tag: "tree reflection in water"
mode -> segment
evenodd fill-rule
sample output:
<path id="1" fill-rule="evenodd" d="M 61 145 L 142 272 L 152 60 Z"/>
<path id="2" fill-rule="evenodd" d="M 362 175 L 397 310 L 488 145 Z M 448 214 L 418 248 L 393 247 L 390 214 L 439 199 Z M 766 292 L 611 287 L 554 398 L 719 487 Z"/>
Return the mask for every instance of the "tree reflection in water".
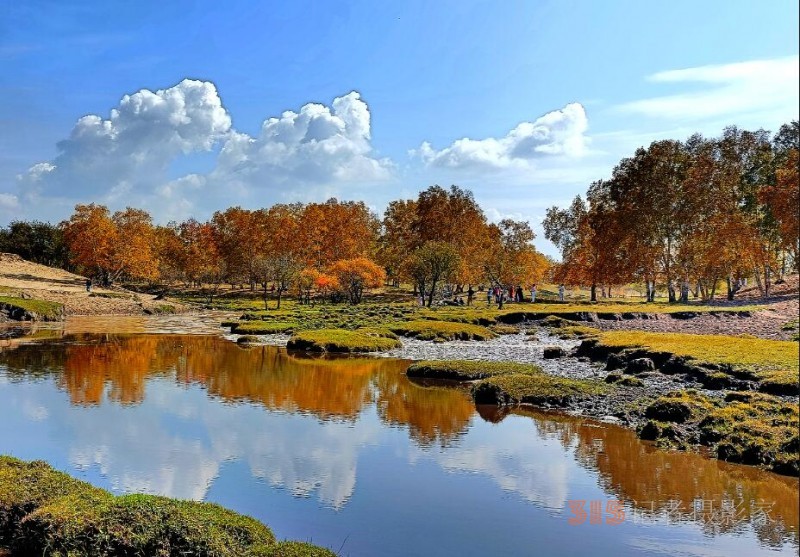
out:
<path id="1" fill-rule="evenodd" d="M 155 377 L 174 380 L 177 385 L 200 385 L 210 396 L 226 402 L 256 405 L 274 411 L 309 415 L 326 422 L 355 423 L 363 411 L 373 407 L 384 426 L 404 428 L 419 447 L 455 447 L 474 419 L 500 424 L 510 413 L 532 419 L 539 436 L 557 440 L 585 469 L 595 471 L 604 491 L 626 503 L 630 511 L 652 518 L 667 516 L 670 521 L 696 521 L 711 535 L 752 526 L 762 543 L 776 546 L 788 539 L 798 542 L 798 480 L 782 477 L 753 468 L 727 464 L 698 454 L 663 451 L 640 440 L 628 429 L 563 415 L 519 409 L 507 410 L 473 405 L 467 392 L 460 388 L 411 382 L 404 374 L 407 361 L 366 357 L 322 358 L 299 357 L 272 346 L 242 347 L 218 337 L 182 335 L 128 335 L 68 334 L 56 340 L 35 344 L 6 343 L 0 350 L 0 363 L 10 381 L 52 377 L 74 405 L 93 406 L 109 403 L 134 406 L 145 400 L 148 380 Z M 708 500 L 718 509 L 726 504 L 736 511 L 735 519 L 692 509 Z M 760 502 L 768 502 L 769 520 L 759 520 Z"/>

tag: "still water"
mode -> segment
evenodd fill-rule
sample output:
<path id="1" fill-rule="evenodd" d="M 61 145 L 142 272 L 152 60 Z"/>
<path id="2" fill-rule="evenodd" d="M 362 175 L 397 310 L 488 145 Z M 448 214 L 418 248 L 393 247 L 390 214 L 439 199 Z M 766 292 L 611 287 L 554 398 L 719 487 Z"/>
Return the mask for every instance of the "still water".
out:
<path id="1" fill-rule="evenodd" d="M 750 468 L 725 464 L 699 455 L 660 451 L 623 428 L 557 414 L 475 407 L 466 391 L 452 387 L 417 384 L 403 376 L 408 361 L 364 358 L 323 359 L 299 357 L 272 346 L 242 348 L 219 336 L 194 334 L 106 334 L 67 331 L 37 332 L 42 339 L 30 345 L 5 340 L 0 348 L 0 453 L 27 459 L 41 459 L 80 478 L 117 493 L 142 492 L 215 502 L 265 521 L 280 538 L 309 540 L 349 556 L 624 555 L 796 555 L 798 547 L 798 481 Z M 624 515 L 614 512 L 618 500 Z"/>

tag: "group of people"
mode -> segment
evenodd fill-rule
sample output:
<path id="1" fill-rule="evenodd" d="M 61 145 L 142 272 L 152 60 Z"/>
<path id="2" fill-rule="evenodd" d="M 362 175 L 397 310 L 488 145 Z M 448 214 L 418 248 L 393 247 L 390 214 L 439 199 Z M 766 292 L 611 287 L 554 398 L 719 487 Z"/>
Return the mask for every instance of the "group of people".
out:
<path id="1" fill-rule="evenodd" d="M 521 285 L 504 287 L 500 285 L 486 288 L 486 294 L 487 306 L 490 306 L 494 303 L 498 305 L 498 308 L 502 308 L 505 303 L 513 302 L 520 303 L 525 302 L 524 290 Z M 442 302 L 449 305 L 472 305 L 476 292 L 472 285 L 468 286 L 466 302 L 463 296 L 456 295 L 450 302 Z M 533 284 L 529 289 L 530 295 L 530 302 L 535 304 L 537 296 L 537 284 Z M 558 297 L 559 301 L 564 301 L 565 288 L 562 283 L 558 288 Z M 418 305 L 425 306 L 425 295 L 420 293 L 417 299 Z M 484 291 L 484 285 L 479 286 L 480 291 Z"/>

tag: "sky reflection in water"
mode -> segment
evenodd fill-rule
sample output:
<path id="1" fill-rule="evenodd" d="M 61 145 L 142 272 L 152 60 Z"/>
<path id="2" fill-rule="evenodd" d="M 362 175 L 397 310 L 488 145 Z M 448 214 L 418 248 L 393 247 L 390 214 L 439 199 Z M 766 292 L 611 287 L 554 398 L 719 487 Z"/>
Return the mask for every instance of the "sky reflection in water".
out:
<path id="1" fill-rule="evenodd" d="M 144 492 L 216 502 L 266 521 L 280 537 L 309 539 L 349 555 L 513 555 L 546 554 L 636 555 L 716 555 L 797 554 L 798 480 L 685 454 L 660 451 L 638 440 L 632 431 L 568 417 L 521 410 L 507 414 L 486 407 L 477 412 L 465 390 L 412 384 L 403 374 L 406 361 L 362 358 L 316 359 L 294 357 L 275 347 L 242 348 L 215 336 L 70 334 L 43 344 L 7 345 L 0 353 L 0 453 L 41 460 L 114 492 Z M 628 517 L 621 525 L 595 524 L 568 525 L 570 499 L 593 501 L 622 500 Z"/>

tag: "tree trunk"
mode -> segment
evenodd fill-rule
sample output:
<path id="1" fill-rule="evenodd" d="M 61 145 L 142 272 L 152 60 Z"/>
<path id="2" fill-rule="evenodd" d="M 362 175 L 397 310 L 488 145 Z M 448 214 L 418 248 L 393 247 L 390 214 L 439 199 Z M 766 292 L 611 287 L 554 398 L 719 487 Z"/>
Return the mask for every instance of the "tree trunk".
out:
<path id="1" fill-rule="evenodd" d="M 735 291 L 733 287 L 732 278 L 730 274 L 729 273 L 726 280 L 727 286 L 727 300 L 729 301 L 733 301 L 734 297 Z"/>
<path id="2" fill-rule="evenodd" d="M 431 308 L 433 298 L 434 296 L 436 284 L 437 280 L 435 278 L 432 282 L 431 288 L 428 297 L 428 302 L 427 307 Z"/>
<path id="3" fill-rule="evenodd" d="M 276 309 L 280 310 L 281 304 L 282 292 L 282 288 L 280 287 L 278 288 L 277 301 L 277 305 Z"/>
<path id="4" fill-rule="evenodd" d="M 590 290 L 590 301 L 595 302 L 597 301 L 596 291 L 597 287 L 595 283 L 592 283 Z"/>

